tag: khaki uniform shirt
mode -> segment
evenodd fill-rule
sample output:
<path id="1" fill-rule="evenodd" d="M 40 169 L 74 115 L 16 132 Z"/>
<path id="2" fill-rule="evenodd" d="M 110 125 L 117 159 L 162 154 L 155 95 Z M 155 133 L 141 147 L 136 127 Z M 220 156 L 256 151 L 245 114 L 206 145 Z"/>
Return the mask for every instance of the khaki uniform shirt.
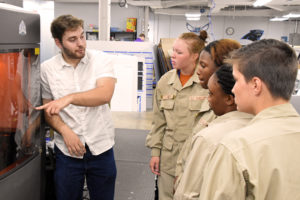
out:
<path id="1" fill-rule="evenodd" d="M 221 143 L 213 154 L 207 166 L 202 187 L 200 193 L 200 200 L 219 200 L 223 199 L 240 200 L 246 199 L 267 200 L 286 200 L 291 199 L 296 200 L 300 200 L 300 158 L 299 154 L 300 150 L 300 117 L 291 104 L 287 103 L 267 108 L 257 114 L 247 126 L 237 131 L 230 133 Z"/>
<path id="2" fill-rule="evenodd" d="M 186 160 L 192 148 L 192 140 L 193 136 L 203 129 L 207 127 L 208 127 L 209 123 L 214 120 L 217 116 L 214 114 L 213 110 L 210 109 L 210 110 L 201 115 L 196 118 L 196 125 L 195 125 L 193 129 L 193 133 L 187 138 L 178 156 L 176 165 L 175 174 L 175 175 L 177 178 L 176 182 L 174 186 L 174 189 L 176 189 L 178 182 L 178 177 L 180 177 L 182 175 Z M 199 117 L 201 119 L 197 119 Z M 204 100 L 207 101 L 207 100 L 208 99 Z"/>
<path id="3" fill-rule="evenodd" d="M 182 86 L 176 69 L 173 69 L 160 78 L 154 95 L 153 110 L 154 116 L 151 130 L 146 139 L 146 146 L 152 149 L 150 154 L 153 156 L 160 156 L 160 170 L 173 176 L 175 175 L 175 167 L 178 153 L 187 137 L 192 134 L 192 130 L 196 116 L 206 112 L 209 110 L 209 106 L 208 101 L 206 101 L 208 94 L 208 90 L 203 89 L 199 82 L 199 80 L 196 71 L 183 87 Z"/>
<path id="4" fill-rule="evenodd" d="M 202 184 L 203 172 L 210 156 L 216 146 L 224 136 L 233 131 L 243 127 L 252 119 L 253 115 L 236 111 L 232 111 L 221 116 L 217 118 L 209 124 L 207 128 L 203 129 L 194 136 L 192 142 L 192 148 L 186 160 L 186 164 L 182 176 L 178 177 L 178 183 L 179 183 L 174 196 L 174 200 L 187 200 L 198 199 L 200 190 Z"/>

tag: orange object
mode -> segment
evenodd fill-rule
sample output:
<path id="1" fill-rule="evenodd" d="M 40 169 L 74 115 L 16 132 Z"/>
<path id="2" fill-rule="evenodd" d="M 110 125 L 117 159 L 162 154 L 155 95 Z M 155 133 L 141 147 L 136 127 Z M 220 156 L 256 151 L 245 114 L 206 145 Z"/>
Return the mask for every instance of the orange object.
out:
<path id="1" fill-rule="evenodd" d="M 20 76 L 17 71 L 19 52 L 15 53 L 0 53 L 0 114 L 1 112 L 0 119 L 0 130 L 5 130 L 10 131 L 16 129 L 17 125 L 18 115 L 18 94 L 21 90 L 21 82 Z"/>
<path id="2" fill-rule="evenodd" d="M 127 18 L 126 28 L 126 32 L 136 32 L 137 19 L 135 18 Z"/>
<path id="3" fill-rule="evenodd" d="M 180 81 L 183 87 L 187 81 L 191 78 L 193 74 L 191 75 L 183 75 L 181 72 L 180 75 Z"/>

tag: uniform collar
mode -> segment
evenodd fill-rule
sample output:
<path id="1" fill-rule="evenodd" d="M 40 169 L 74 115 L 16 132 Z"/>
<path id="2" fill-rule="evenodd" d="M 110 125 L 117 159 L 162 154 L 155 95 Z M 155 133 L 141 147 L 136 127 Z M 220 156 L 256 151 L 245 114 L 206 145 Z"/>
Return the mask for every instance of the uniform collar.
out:
<path id="1" fill-rule="evenodd" d="M 270 107 L 263 110 L 254 117 L 250 123 L 251 123 L 264 119 L 278 118 L 285 117 L 298 117 L 299 115 L 292 105 L 289 103 L 284 103 L 286 104 L 282 104 Z"/>
<path id="2" fill-rule="evenodd" d="M 62 69 L 65 67 L 73 67 L 65 61 L 61 52 L 59 54 L 59 62 Z M 88 58 L 87 51 L 86 49 L 85 55 L 80 61 L 79 63 L 86 64 L 88 63 Z"/>
<path id="3" fill-rule="evenodd" d="M 246 113 L 238 111 L 233 111 L 226 113 L 224 115 L 218 116 L 215 120 L 214 119 L 210 125 L 209 123 L 209 126 L 214 123 L 223 122 L 228 120 L 237 119 L 250 119 L 254 117 L 253 115 Z"/>
<path id="4" fill-rule="evenodd" d="M 174 88 L 178 90 L 180 90 L 186 87 L 192 86 L 191 85 L 195 82 L 196 84 L 200 84 L 198 83 L 200 82 L 196 72 L 197 72 L 197 68 L 196 68 L 192 76 L 187 82 L 184 86 L 183 88 L 182 86 L 179 78 L 179 74 L 180 74 L 178 70 L 176 69 L 175 68 L 172 72 L 172 74 L 168 82 L 169 85 L 173 85 Z"/>

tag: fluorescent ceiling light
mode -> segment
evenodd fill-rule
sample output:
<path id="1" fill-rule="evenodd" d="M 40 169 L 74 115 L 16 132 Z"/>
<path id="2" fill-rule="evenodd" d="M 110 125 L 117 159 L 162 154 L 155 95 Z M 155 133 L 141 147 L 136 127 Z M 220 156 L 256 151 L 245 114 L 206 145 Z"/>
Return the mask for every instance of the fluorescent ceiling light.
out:
<path id="1" fill-rule="evenodd" d="M 275 18 L 271 18 L 270 21 L 285 21 L 289 19 L 288 17 L 273 17 Z"/>
<path id="2" fill-rule="evenodd" d="M 288 15 L 284 15 L 283 17 L 290 18 L 296 18 L 300 17 L 300 14 L 296 14 L 290 13 Z"/>
<path id="3" fill-rule="evenodd" d="M 202 13 L 186 13 L 185 16 L 187 18 L 200 18 L 201 14 Z"/>
<path id="4" fill-rule="evenodd" d="M 201 13 L 187 13 L 185 14 L 186 20 L 191 21 L 199 21 L 201 16 Z"/>
<path id="5" fill-rule="evenodd" d="M 199 21 L 200 19 L 200 17 L 187 17 L 186 20 L 191 21 Z"/>
<path id="6" fill-rule="evenodd" d="M 256 0 L 256 2 L 254 2 L 253 6 L 255 7 L 262 6 L 272 1 L 273 0 Z"/>

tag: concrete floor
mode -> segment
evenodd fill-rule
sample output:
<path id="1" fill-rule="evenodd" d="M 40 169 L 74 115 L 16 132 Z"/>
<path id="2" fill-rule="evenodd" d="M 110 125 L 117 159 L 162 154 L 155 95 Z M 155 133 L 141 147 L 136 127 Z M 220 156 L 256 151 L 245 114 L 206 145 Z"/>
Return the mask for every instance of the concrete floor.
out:
<path id="1" fill-rule="evenodd" d="M 115 200 L 154 200 L 154 175 L 150 171 L 148 163 L 150 159 L 150 149 L 145 147 L 145 139 L 151 127 L 152 117 L 152 112 L 144 112 L 140 113 L 136 112 L 112 112 L 114 124 L 116 129 L 116 143 L 114 148 L 117 167 L 118 172 L 117 176 L 115 194 Z"/>
<path id="2" fill-rule="evenodd" d="M 152 111 L 148 111 L 146 112 L 112 112 L 113 121 L 114 121 L 115 128 L 133 129 L 144 130 L 150 130 L 152 121 L 153 113 Z"/>

